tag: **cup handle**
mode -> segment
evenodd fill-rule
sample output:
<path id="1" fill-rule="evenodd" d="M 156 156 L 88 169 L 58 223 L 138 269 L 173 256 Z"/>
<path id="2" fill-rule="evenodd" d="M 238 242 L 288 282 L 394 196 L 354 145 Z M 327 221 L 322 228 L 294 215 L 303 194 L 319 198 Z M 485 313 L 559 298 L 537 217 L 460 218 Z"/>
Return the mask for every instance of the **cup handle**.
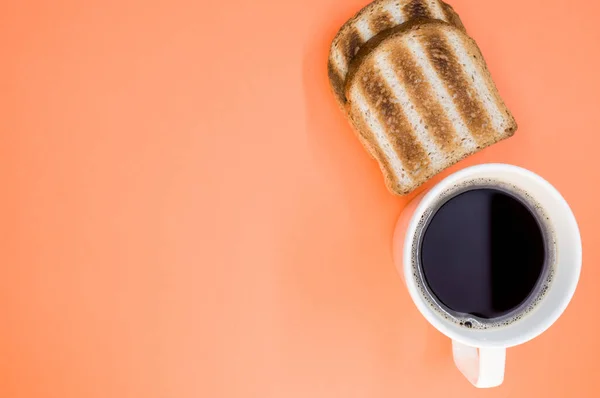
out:
<path id="1" fill-rule="evenodd" d="M 474 347 L 463 344 L 453 340 L 452 342 L 453 356 L 455 364 L 464 376 L 477 388 L 487 388 L 499 386 L 503 381 L 504 377 L 506 353 L 506 348 L 501 347 L 483 348 Z"/>

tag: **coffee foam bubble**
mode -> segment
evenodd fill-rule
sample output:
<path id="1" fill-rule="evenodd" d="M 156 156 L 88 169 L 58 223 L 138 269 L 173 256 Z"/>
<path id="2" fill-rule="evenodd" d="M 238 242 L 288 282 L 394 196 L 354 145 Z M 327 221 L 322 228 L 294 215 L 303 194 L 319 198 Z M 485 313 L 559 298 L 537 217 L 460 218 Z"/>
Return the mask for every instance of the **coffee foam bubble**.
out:
<path id="1" fill-rule="evenodd" d="M 441 192 L 435 200 L 435 204 L 425 211 L 418 223 L 416 230 L 417 239 L 413 239 L 412 252 L 412 276 L 421 296 L 430 308 L 439 316 L 462 327 L 483 330 L 504 327 L 520 320 L 534 310 L 544 298 L 551 286 L 555 272 L 556 264 L 556 238 L 548 216 L 540 204 L 525 191 L 511 184 L 493 179 L 481 178 L 467 181 Z M 426 286 L 419 266 L 420 246 L 423 234 L 431 218 L 443 204 L 457 195 L 470 190 L 484 188 L 491 188 L 501 190 L 520 199 L 536 217 L 542 229 L 546 250 L 546 261 L 544 273 L 530 297 L 517 308 L 510 313 L 501 317 L 492 319 L 482 319 L 469 314 L 459 314 L 447 309 L 435 299 Z"/>

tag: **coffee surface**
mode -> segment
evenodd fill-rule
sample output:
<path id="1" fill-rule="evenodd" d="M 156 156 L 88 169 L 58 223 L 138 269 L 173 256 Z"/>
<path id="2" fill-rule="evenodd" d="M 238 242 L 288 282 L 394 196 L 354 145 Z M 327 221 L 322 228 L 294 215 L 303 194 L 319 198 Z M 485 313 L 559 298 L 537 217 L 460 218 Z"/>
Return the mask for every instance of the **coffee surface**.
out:
<path id="1" fill-rule="evenodd" d="M 546 249 L 542 229 L 535 215 L 526 204 L 517 197 L 502 190 L 491 188 L 475 188 L 459 194 L 446 201 L 432 216 L 423 234 L 420 250 L 420 265 L 425 283 L 431 294 L 452 313 L 462 315 L 466 314 L 485 319 L 494 319 L 510 313 L 520 307 L 534 293 L 543 274 L 546 261 Z"/>

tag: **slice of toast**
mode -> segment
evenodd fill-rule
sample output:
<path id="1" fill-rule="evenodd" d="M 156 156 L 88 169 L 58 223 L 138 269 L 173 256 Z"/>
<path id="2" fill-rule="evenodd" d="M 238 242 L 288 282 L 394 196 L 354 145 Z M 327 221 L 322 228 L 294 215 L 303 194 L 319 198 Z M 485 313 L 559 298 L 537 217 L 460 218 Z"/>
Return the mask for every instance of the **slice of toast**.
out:
<path id="1" fill-rule="evenodd" d="M 515 120 L 501 99 L 477 45 L 462 29 L 442 21 L 416 20 L 385 31 L 364 45 L 349 67 L 345 94 L 347 99 L 346 110 L 363 143 L 379 163 L 390 191 L 397 194 L 407 194 L 431 177 L 469 155 L 512 135 L 517 128 Z"/>
<path id="2" fill-rule="evenodd" d="M 459 17 L 449 5 L 440 0 L 376 0 L 366 6 L 343 25 L 333 40 L 329 53 L 328 64 L 328 72 L 331 86 L 338 102 L 343 107 L 346 101 L 344 91 L 348 68 L 352 60 L 359 50 L 361 46 L 373 37 L 383 31 L 417 18 L 439 19 L 450 23 L 464 30 Z"/>

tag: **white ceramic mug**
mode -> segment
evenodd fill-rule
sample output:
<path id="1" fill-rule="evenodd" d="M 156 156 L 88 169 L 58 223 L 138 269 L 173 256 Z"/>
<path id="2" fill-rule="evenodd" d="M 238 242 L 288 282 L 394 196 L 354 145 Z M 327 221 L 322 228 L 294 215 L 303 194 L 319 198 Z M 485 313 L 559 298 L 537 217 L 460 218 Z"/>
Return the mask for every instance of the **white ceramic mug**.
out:
<path id="1" fill-rule="evenodd" d="M 420 312 L 434 327 L 452 340 L 454 362 L 458 368 L 473 385 L 481 388 L 499 386 L 503 380 L 507 348 L 527 342 L 544 332 L 560 317 L 570 301 L 576 289 L 581 269 L 582 251 L 580 234 L 575 218 L 568 204 L 556 189 L 541 177 L 525 169 L 505 164 L 485 164 L 467 168 L 449 176 L 430 189 L 414 198 L 405 209 L 398 220 L 393 241 L 395 263 L 406 284 L 410 296 Z M 449 189 L 478 179 L 490 179 L 511 185 L 526 193 L 541 206 L 553 229 L 556 245 L 554 276 L 549 289 L 532 311 L 507 326 L 487 329 L 469 329 L 443 317 L 426 300 L 418 286 L 413 270 L 413 246 L 416 242 L 420 220 L 440 203 Z"/>

